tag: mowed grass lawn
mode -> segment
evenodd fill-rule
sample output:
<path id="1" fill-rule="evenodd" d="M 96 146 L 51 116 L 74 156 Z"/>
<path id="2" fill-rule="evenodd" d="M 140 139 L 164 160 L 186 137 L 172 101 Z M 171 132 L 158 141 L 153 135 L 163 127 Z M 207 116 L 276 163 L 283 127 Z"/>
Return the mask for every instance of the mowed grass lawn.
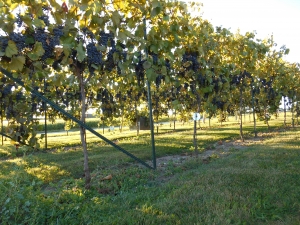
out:
<path id="1" fill-rule="evenodd" d="M 238 125 L 234 122 L 210 128 L 203 126 L 202 130 L 198 130 L 198 145 L 201 153 L 198 157 L 190 157 L 179 164 L 167 160 L 155 170 L 145 168 L 120 152 L 101 142 L 91 141 L 89 148 L 90 165 L 92 174 L 92 186 L 90 190 L 84 190 L 83 164 L 82 149 L 75 144 L 66 145 L 44 152 L 25 152 L 19 158 L 10 145 L 1 146 L 0 201 L 0 224 L 300 224 L 300 131 L 299 127 L 284 129 L 278 126 L 283 123 L 281 118 L 270 121 L 272 131 L 268 134 L 264 123 L 258 123 L 259 138 L 253 139 L 251 123 L 245 123 L 246 144 L 238 142 Z M 156 136 L 157 157 L 175 155 L 182 156 L 193 155 L 192 124 L 181 127 L 181 131 L 171 132 L 167 127 Z M 111 140 L 117 140 L 120 145 L 143 160 L 151 160 L 151 152 L 149 132 L 144 132 L 137 138 L 129 133 L 118 137 L 111 135 Z M 218 149 L 217 151 L 204 161 L 201 154 Z M 70 143 L 73 135 L 69 135 Z"/>

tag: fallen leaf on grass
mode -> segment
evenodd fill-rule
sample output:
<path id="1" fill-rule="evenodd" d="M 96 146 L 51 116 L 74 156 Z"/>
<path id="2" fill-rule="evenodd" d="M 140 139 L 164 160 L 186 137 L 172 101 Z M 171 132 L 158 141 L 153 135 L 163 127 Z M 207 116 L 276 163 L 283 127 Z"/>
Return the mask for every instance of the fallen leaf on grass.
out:
<path id="1" fill-rule="evenodd" d="M 111 180 L 112 179 L 112 175 L 111 174 L 101 179 L 101 181 L 106 180 Z"/>

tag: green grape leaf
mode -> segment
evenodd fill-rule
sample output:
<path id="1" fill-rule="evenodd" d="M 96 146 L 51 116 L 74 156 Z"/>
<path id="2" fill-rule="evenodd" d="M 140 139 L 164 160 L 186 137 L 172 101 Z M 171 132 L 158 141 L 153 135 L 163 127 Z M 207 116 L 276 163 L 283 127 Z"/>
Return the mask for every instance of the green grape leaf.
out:
<path id="1" fill-rule="evenodd" d="M 143 64 L 144 69 L 146 70 L 150 68 L 151 68 L 152 65 L 151 62 L 147 61 L 146 60 Z"/>
<path id="2" fill-rule="evenodd" d="M 159 7 L 155 7 L 157 8 L 153 8 L 151 12 L 151 17 L 155 17 L 156 16 L 161 12 L 161 8 Z"/>
<path id="3" fill-rule="evenodd" d="M 152 2 L 152 7 L 154 8 L 161 7 L 161 5 L 159 1 L 156 0 Z"/>
<path id="4" fill-rule="evenodd" d="M 154 81 L 156 79 L 156 75 L 154 70 L 151 68 L 147 69 L 146 70 L 146 75 L 148 79 L 149 82 Z"/>
<path id="5" fill-rule="evenodd" d="M 10 39 L 8 42 L 8 45 L 5 50 L 5 54 L 7 57 L 11 57 L 19 52 L 18 51 L 16 44 L 12 41 Z"/>
<path id="6" fill-rule="evenodd" d="M 10 64 L 9 63 L 10 70 L 15 71 L 20 71 L 22 70 L 25 63 L 25 57 L 23 56 L 16 56 L 18 57 L 13 57 Z"/>
<path id="7" fill-rule="evenodd" d="M 81 40 L 76 49 L 77 51 L 77 57 L 79 62 L 82 62 L 86 57 L 85 52 L 82 41 Z"/>
<path id="8" fill-rule="evenodd" d="M 126 41 L 127 37 L 126 33 L 121 31 L 119 31 L 118 34 L 118 36 L 121 42 Z"/>
<path id="9" fill-rule="evenodd" d="M 121 17 L 119 13 L 117 12 L 119 11 L 114 11 L 112 14 L 112 20 L 115 26 L 119 26 L 120 25 Z"/>
<path id="10" fill-rule="evenodd" d="M 161 71 L 161 72 L 163 75 L 167 75 L 167 70 L 166 66 L 162 66 Z"/>
<path id="11" fill-rule="evenodd" d="M 42 56 L 45 52 L 45 51 L 42 46 L 42 43 L 40 42 L 36 42 L 33 49 L 31 53 L 28 54 L 28 56 L 31 60 L 35 61 L 38 60 L 40 56 Z"/>
<path id="12" fill-rule="evenodd" d="M 43 21 L 40 19 L 37 18 L 32 21 L 32 25 L 35 25 L 37 27 L 45 27 L 45 25 L 44 21 Z"/>

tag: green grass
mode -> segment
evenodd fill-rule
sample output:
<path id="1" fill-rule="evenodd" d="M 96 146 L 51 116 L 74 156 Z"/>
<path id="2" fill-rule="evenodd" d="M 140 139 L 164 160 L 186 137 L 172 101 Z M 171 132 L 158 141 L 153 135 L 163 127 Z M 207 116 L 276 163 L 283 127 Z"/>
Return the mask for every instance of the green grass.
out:
<path id="1" fill-rule="evenodd" d="M 263 123 L 258 123 L 259 139 L 252 139 L 252 124 L 245 123 L 245 132 L 249 140 L 242 148 L 233 146 L 211 157 L 209 163 L 204 163 L 201 157 L 189 159 L 180 165 L 168 160 L 155 171 L 144 168 L 125 155 L 102 142 L 89 142 L 89 156 L 92 175 L 92 186 L 90 190 L 84 190 L 83 164 L 82 151 L 78 145 L 65 145 L 46 152 L 24 152 L 18 158 L 13 147 L 7 141 L 5 146 L 0 148 L 1 157 L 0 190 L 0 224 L 273 224 L 300 224 L 300 128 L 283 129 L 277 126 L 283 122 L 272 120 L 270 122 L 272 133 L 266 133 L 267 129 Z M 156 138 L 157 157 L 178 154 L 191 154 L 192 138 L 192 124 L 184 126 L 178 125 L 178 131 L 172 133 L 168 126 L 161 128 Z M 213 148 L 218 140 L 234 140 L 238 138 L 238 127 L 233 120 L 220 127 L 215 122 L 210 129 L 205 125 L 202 130 L 198 130 L 198 144 L 202 152 Z M 151 160 L 149 132 L 146 131 L 138 138 L 128 131 L 118 137 L 111 134 L 110 138 L 119 140 L 118 144 L 144 160 Z M 102 180 L 106 175 L 112 175 L 112 180 Z M 72 140 L 76 135 L 71 135 L 63 138 Z"/>

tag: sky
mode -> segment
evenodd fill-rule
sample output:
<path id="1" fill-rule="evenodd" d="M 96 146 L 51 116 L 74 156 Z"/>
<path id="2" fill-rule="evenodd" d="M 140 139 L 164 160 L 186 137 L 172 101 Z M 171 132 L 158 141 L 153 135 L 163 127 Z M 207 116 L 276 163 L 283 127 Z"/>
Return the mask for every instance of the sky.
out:
<path id="1" fill-rule="evenodd" d="M 300 0 L 193 0 L 195 1 L 203 3 L 201 10 L 202 17 L 212 23 L 213 26 L 221 26 L 230 30 L 232 33 L 236 33 L 238 28 L 243 35 L 247 32 L 256 32 L 256 38 L 263 39 L 273 35 L 274 40 L 279 49 L 283 45 L 290 49 L 290 51 L 288 55 L 284 57 L 285 60 L 292 63 L 296 62 L 300 62 Z"/>

